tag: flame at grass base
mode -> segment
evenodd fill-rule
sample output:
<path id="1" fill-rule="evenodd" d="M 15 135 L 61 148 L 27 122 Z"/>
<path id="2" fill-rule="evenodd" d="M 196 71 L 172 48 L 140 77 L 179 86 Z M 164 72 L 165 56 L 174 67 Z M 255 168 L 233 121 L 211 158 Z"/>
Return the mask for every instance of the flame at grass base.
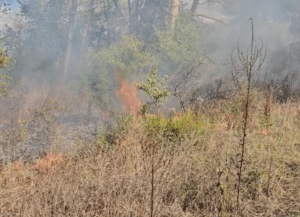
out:
<path id="1" fill-rule="evenodd" d="M 135 85 L 139 82 L 136 82 L 132 84 L 128 84 L 120 75 L 117 71 L 114 71 L 114 73 L 119 83 L 119 90 L 116 95 L 119 96 L 120 100 L 121 100 L 123 105 L 122 107 L 124 112 L 137 116 L 140 110 L 142 103 L 136 94 L 138 94 L 137 93 Z"/>

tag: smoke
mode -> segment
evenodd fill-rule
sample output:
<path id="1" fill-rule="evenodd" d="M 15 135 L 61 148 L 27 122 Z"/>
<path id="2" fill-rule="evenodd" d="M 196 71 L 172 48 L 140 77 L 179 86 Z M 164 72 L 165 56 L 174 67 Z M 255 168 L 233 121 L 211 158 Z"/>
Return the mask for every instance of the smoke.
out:
<path id="1" fill-rule="evenodd" d="M 246 0 L 242 1 L 234 0 L 225 0 L 221 1 L 214 1 L 209 4 L 199 4 L 195 14 L 199 18 L 203 20 L 202 30 L 203 49 L 210 62 L 204 62 L 201 72 L 201 80 L 198 84 L 208 83 L 219 77 L 231 75 L 231 55 L 238 42 L 243 50 L 249 47 L 251 40 L 251 27 L 249 18 L 253 18 L 255 35 L 258 44 L 267 48 L 268 53 L 265 68 L 271 67 L 273 54 L 283 50 L 291 44 L 293 34 L 297 33 L 297 22 L 293 21 L 298 16 L 300 5 L 298 0 Z M 14 34 L 14 40 L 3 40 L 2 45 L 10 47 L 9 52 L 17 57 L 19 61 L 18 69 L 20 76 L 26 76 L 32 83 L 35 79 L 37 84 L 44 83 L 56 83 L 60 80 L 62 73 L 61 69 L 63 65 L 66 51 L 69 19 L 68 14 L 72 1 L 62 1 L 52 0 L 48 1 L 26 0 L 26 6 L 20 6 L 19 1 L 14 1 L 20 8 L 15 11 L 21 16 L 12 17 L 2 22 L 1 30 L 6 31 L 5 22 Z M 91 35 L 85 49 L 88 51 L 95 50 L 100 51 L 103 43 L 109 44 L 118 43 L 119 33 L 127 21 L 126 2 L 120 1 L 114 1 L 106 5 L 102 2 L 95 2 L 95 8 L 102 4 L 101 8 L 107 8 L 107 13 L 98 13 L 99 22 L 104 23 L 99 31 L 95 31 L 96 27 L 90 26 Z M 84 10 L 90 2 L 86 0 L 86 5 L 79 5 L 75 19 L 75 25 L 72 42 L 72 57 L 70 65 L 68 81 L 77 78 L 78 73 L 85 73 L 77 67 L 81 57 L 87 57 L 81 54 L 82 33 L 85 26 L 84 19 L 86 15 Z M 141 13 L 140 20 L 132 24 L 132 28 L 125 31 L 136 31 L 140 36 L 155 37 L 155 34 L 148 34 L 146 24 L 153 24 L 164 23 L 163 16 L 154 14 L 168 11 L 163 9 L 157 10 L 151 6 L 151 14 Z M 186 10 L 190 9 L 193 1 L 184 1 Z M 116 38 L 109 38 L 113 30 L 117 32 Z M 114 29 L 108 30 L 105 25 L 110 26 L 114 25 Z M 220 19 L 220 23 L 208 18 Z"/>
<path id="2" fill-rule="evenodd" d="M 209 68 L 206 67 L 201 73 L 202 75 L 200 84 L 210 83 L 217 78 L 230 76 L 232 68 L 231 59 L 231 55 L 236 50 L 238 42 L 241 49 L 245 52 L 248 51 L 251 44 L 251 22 L 248 18 L 252 18 L 254 23 L 254 31 L 255 41 L 259 48 L 262 44 L 267 50 L 267 54 L 262 73 L 266 72 L 274 63 L 272 57 L 274 53 L 279 52 L 287 48 L 291 43 L 292 38 L 291 27 L 291 19 L 296 16 L 300 8 L 299 1 L 293 0 L 282 1 L 280 0 L 247 0 L 243 1 L 219 1 L 223 4 L 198 5 L 198 15 L 204 15 L 207 17 L 213 17 L 218 19 L 222 22 L 207 19 L 203 19 L 205 24 L 202 38 L 206 54 L 214 64 Z M 296 22 L 292 25 L 295 26 Z"/>

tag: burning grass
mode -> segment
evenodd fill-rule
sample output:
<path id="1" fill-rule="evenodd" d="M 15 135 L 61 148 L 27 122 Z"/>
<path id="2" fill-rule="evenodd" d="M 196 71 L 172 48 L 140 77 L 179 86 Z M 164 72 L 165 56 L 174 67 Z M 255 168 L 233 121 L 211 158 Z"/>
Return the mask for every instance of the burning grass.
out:
<path id="1" fill-rule="evenodd" d="M 0 177 L 0 215 L 5 216 L 149 216 L 151 200 L 151 165 L 154 161 L 154 216 L 235 216 L 237 173 L 239 151 L 240 119 L 238 100 L 223 102 L 222 106 L 215 104 L 211 106 L 213 113 L 199 113 L 197 117 L 187 114 L 177 114 L 172 120 L 176 123 L 181 122 L 190 126 L 196 126 L 202 130 L 184 130 L 180 139 L 170 140 L 165 124 L 168 119 L 161 118 L 157 122 L 154 116 L 133 117 L 117 137 L 114 146 L 104 146 L 98 138 L 93 142 L 96 146 L 84 141 L 82 145 L 90 147 L 72 155 L 50 152 L 32 164 L 19 161 L 1 168 Z M 300 132 L 300 107 L 295 103 L 280 105 L 269 102 L 269 119 L 264 118 L 264 99 L 258 96 L 250 109 L 252 115 L 249 124 L 240 194 L 241 198 L 240 205 L 243 216 L 299 216 L 300 210 Z M 153 135 L 146 129 L 145 124 L 159 130 Z M 150 150 L 155 145 L 155 156 Z"/>

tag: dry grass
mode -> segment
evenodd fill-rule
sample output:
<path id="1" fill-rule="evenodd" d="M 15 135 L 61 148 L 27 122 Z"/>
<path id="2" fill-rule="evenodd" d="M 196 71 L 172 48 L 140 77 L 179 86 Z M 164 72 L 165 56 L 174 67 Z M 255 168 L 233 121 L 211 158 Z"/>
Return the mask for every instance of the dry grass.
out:
<path id="1" fill-rule="evenodd" d="M 16 88 L 11 91 L 10 97 L 0 96 L 0 164 L 8 164 L 11 162 L 22 159 L 28 162 L 37 160 L 37 158 L 44 154 L 44 150 L 53 149 L 61 151 L 71 151 L 80 140 L 90 140 L 96 135 L 90 135 L 96 133 L 97 121 L 103 117 L 101 112 L 94 112 L 93 116 L 87 114 L 87 102 L 85 94 L 78 94 L 66 87 L 54 88 L 44 85 L 39 91 L 35 88 L 30 88 L 25 80 L 19 84 Z"/>
<path id="2" fill-rule="evenodd" d="M 82 147 L 90 147 L 72 154 L 55 152 L 48 152 L 45 156 L 34 163 L 29 164 L 19 161 L 7 166 L 2 166 L 0 174 L 0 216 L 142 216 L 149 216 L 151 203 L 151 152 L 146 148 L 158 144 L 155 156 L 154 197 L 154 216 L 237 216 L 235 211 L 237 189 L 236 191 L 241 118 L 239 113 L 234 111 L 237 100 L 233 99 L 211 107 L 211 113 L 199 114 L 205 123 L 205 133 L 200 135 L 195 132 L 173 146 L 160 134 L 151 139 L 141 126 L 143 118 L 135 118 L 127 133 L 120 136 L 115 146 L 110 148 L 96 148 L 86 141 L 80 141 Z M 241 180 L 240 199 L 241 216 L 300 216 L 300 109 L 297 103 L 291 103 L 280 105 L 270 102 L 270 125 L 266 125 L 264 117 L 264 102 L 263 94 L 257 94 L 255 100 L 250 109 L 251 115 L 249 122 L 243 174 Z"/>

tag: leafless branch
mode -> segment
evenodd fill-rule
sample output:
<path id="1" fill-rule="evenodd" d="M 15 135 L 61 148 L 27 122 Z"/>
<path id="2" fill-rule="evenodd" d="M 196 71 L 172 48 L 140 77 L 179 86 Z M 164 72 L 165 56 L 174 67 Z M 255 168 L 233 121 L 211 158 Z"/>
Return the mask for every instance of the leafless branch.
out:
<path id="1" fill-rule="evenodd" d="M 220 20 L 215 18 L 211 17 L 201 14 L 197 14 L 196 16 L 202 17 L 216 21 L 221 23 L 224 22 Z"/>

